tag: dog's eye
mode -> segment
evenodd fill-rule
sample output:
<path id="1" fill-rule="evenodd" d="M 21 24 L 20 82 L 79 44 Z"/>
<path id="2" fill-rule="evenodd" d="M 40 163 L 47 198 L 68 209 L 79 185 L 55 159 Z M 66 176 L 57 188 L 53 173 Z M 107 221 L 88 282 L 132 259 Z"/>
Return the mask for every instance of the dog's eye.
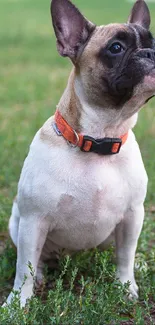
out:
<path id="1" fill-rule="evenodd" d="M 119 54 L 124 51 L 124 49 L 122 45 L 118 42 L 113 43 L 110 47 L 109 50 L 111 54 L 117 54 L 115 55 Z"/>

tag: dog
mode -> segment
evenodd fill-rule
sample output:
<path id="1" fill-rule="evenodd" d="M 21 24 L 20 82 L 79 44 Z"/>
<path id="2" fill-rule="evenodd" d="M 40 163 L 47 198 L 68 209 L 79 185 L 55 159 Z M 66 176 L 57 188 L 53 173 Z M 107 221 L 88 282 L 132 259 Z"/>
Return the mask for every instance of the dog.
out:
<path id="1" fill-rule="evenodd" d="M 9 223 L 9 230 L 12 239 L 17 248 L 17 260 L 15 280 L 13 290 L 20 290 L 20 302 L 22 307 L 33 294 L 34 280 L 29 268 L 31 262 L 37 282 L 41 283 L 43 275 L 42 271 L 44 263 L 60 255 L 62 251 L 68 254 L 97 247 L 103 249 L 106 243 L 110 242 L 113 234 L 115 239 L 117 266 L 117 277 L 123 284 L 130 280 L 130 296 L 138 299 L 138 288 L 134 276 L 134 260 L 138 239 L 142 229 L 144 214 L 144 202 L 147 190 L 147 176 L 137 142 L 131 129 L 135 126 L 140 108 L 155 94 L 155 56 L 153 36 L 149 30 L 150 22 L 150 12 L 144 0 L 136 0 L 126 24 L 115 23 L 104 26 L 98 26 L 87 20 L 69 0 L 53 0 L 51 4 L 51 12 L 53 25 L 57 41 L 57 49 L 61 56 L 70 58 L 73 64 L 73 69 L 70 75 L 67 86 L 57 106 L 55 115 L 49 118 L 37 133 L 32 142 L 29 153 L 24 163 L 19 182 L 17 197 L 13 204 L 12 212 Z M 7 300 L 7 304 L 12 300 L 13 292 L 11 292 Z M 23 285 L 25 274 L 26 278 Z"/>

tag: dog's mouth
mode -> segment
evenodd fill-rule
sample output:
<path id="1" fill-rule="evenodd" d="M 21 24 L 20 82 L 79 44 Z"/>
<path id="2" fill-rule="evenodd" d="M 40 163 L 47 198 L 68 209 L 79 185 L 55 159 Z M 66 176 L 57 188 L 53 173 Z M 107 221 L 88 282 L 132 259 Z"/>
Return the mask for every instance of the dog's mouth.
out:
<path id="1" fill-rule="evenodd" d="M 113 76 L 106 81 L 107 89 L 108 87 L 108 92 L 113 100 L 115 104 L 115 106 L 119 107 L 123 105 L 130 100 L 133 96 L 137 96 L 142 95 L 143 99 L 143 103 L 149 101 L 154 95 L 155 97 L 155 66 L 151 64 L 152 66 L 145 72 L 141 70 L 143 69 L 136 70 L 136 74 L 131 64 L 131 69 L 127 71 L 125 70 L 119 75 Z"/>
<path id="2" fill-rule="evenodd" d="M 145 101 L 145 104 L 149 102 L 155 95 L 151 96 Z"/>
<path id="3" fill-rule="evenodd" d="M 147 102 L 153 97 L 155 96 L 155 67 L 149 74 L 144 77 L 143 86 L 144 84 L 144 93 L 148 93 L 148 97 L 149 96 L 146 101 Z"/>
<path id="4" fill-rule="evenodd" d="M 151 68 L 151 70 L 148 75 L 147 74 L 144 78 L 148 79 L 149 84 L 151 82 L 152 83 L 153 81 L 155 85 L 155 65 L 152 70 Z"/>
<path id="5" fill-rule="evenodd" d="M 155 68 L 153 68 L 148 74 L 144 76 L 143 81 L 136 86 L 135 88 L 132 96 L 130 100 L 129 98 L 128 104 L 129 106 L 134 108 L 135 106 L 135 109 L 133 109 L 132 114 L 134 110 L 134 114 L 135 113 L 148 102 L 151 98 L 155 96 Z"/>

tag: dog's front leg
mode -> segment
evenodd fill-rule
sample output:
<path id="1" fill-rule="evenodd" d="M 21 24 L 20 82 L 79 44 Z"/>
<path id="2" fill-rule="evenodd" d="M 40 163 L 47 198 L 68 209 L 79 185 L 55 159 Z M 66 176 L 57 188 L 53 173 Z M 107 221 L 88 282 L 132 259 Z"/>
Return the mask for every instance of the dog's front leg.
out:
<path id="1" fill-rule="evenodd" d="M 130 288 L 131 297 L 138 298 L 138 287 L 135 280 L 134 275 L 134 262 L 136 249 L 139 236 L 142 228 L 144 216 L 144 209 L 143 205 L 142 205 L 135 208 L 131 208 L 124 217 L 121 223 L 116 227 L 115 234 L 116 245 L 117 265 L 117 277 L 123 284 L 130 281 L 130 285 L 129 290 Z"/>
<path id="2" fill-rule="evenodd" d="M 31 218 L 27 217 L 25 218 L 21 217 L 19 227 L 18 239 L 17 252 L 17 256 L 16 275 L 13 290 L 20 290 L 20 299 L 21 307 L 25 305 L 27 299 L 31 297 L 33 293 L 34 279 L 36 275 L 37 268 L 42 249 L 46 239 L 48 231 L 48 222 L 44 218 L 41 220 L 37 217 L 31 215 Z M 9 304 L 13 296 L 13 292 L 11 292 L 7 300 Z"/>

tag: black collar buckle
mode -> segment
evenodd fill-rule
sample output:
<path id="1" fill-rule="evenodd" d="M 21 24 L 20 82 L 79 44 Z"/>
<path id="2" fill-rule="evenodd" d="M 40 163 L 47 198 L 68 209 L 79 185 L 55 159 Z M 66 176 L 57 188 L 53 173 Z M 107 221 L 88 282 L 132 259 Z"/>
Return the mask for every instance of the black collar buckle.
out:
<path id="1" fill-rule="evenodd" d="M 83 143 L 81 149 L 82 151 L 87 152 L 84 150 L 84 146 L 87 141 L 91 141 L 92 143 L 92 145 L 89 151 L 90 152 L 94 152 L 101 155 L 113 155 L 119 153 L 122 144 L 122 140 L 119 138 L 109 138 L 107 137 L 99 139 L 95 139 L 89 136 L 84 136 L 83 139 Z M 117 151 L 113 151 L 113 147 L 115 143 L 116 144 L 118 145 Z"/>

